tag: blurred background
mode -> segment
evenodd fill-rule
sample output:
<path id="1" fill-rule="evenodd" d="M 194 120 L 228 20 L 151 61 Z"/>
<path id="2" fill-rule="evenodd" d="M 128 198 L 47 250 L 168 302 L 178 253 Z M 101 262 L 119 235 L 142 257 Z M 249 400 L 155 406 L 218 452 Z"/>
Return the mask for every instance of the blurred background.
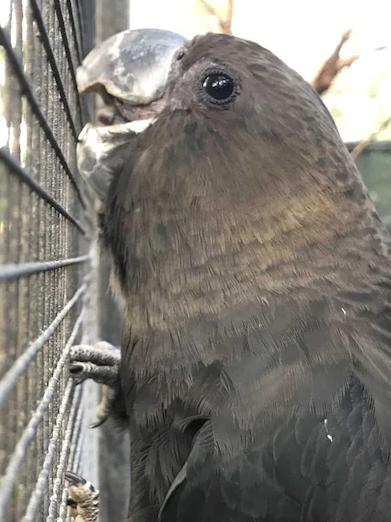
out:
<path id="1" fill-rule="evenodd" d="M 350 36 L 341 49 L 339 67 L 345 62 L 347 66 L 339 71 L 329 89 L 323 94 L 324 100 L 336 121 L 344 141 L 359 141 L 375 132 L 378 140 L 391 139 L 391 34 L 390 30 L 391 4 L 388 0 L 376 0 L 369 2 L 353 0 L 318 2 L 306 0 L 264 2 L 254 0 L 130 0 L 130 24 L 132 28 L 155 27 L 173 30 L 189 37 L 207 32 L 228 32 L 243 38 L 252 40 L 269 49 L 310 82 L 314 81 L 321 68 L 337 46 L 346 32 L 351 31 Z"/>

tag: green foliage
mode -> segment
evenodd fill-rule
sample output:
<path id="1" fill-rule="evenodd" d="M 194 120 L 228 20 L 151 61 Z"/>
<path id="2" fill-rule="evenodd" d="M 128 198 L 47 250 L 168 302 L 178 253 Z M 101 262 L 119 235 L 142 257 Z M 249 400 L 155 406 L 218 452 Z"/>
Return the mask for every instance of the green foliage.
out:
<path id="1" fill-rule="evenodd" d="M 377 208 L 380 215 L 387 226 L 391 231 L 391 142 L 375 143 L 367 147 L 357 158 L 357 164 Z"/>

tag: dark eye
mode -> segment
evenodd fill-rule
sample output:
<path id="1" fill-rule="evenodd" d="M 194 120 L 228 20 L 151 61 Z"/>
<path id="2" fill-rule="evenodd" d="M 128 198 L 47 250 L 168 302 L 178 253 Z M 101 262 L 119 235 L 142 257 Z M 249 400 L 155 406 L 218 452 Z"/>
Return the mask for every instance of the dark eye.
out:
<path id="1" fill-rule="evenodd" d="M 226 103 L 232 99 L 235 94 L 235 82 L 233 78 L 227 74 L 222 72 L 213 72 L 205 76 L 202 83 L 202 86 L 204 90 L 214 103 Z"/>

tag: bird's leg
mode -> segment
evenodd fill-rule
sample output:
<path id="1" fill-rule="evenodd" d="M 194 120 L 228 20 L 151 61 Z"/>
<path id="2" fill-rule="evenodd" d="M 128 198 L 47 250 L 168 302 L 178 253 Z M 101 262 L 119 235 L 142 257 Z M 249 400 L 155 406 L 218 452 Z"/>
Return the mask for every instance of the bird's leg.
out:
<path id="1" fill-rule="evenodd" d="M 121 409 L 119 396 L 120 384 L 119 373 L 121 357 L 119 348 L 115 347 L 109 343 L 101 341 L 92 346 L 88 345 L 77 345 L 72 347 L 70 353 L 70 359 L 69 372 L 77 385 L 89 378 L 98 383 L 106 385 L 103 389 L 102 397 L 96 412 L 98 421 L 94 425 L 94 427 L 98 426 L 104 422 L 111 413 L 115 413 L 118 409 Z"/>
<path id="2" fill-rule="evenodd" d="M 98 383 L 104 384 L 112 388 L 116 388 L 119 378 L 120 359 L 121 361 L 120 349 L 104 341 L 100 341 L 93 346 L 87 345 L 77 345 L 72 347 L 70 353 L 70 365 L 69 367 L 70 373 L 75 382 L 78 384 L 89 378 Z"/>
<path id="3" fill-rule="evenodd" d="M 94 522 L 98 520 L 99 510 L 99 491 L 88 481 L 72 472 L 68 471 L 65 474 L 65 479 L 68 484 L 67 489 L 68 495 L 67 500 L 67 504 L 69 508 L 69 517 L 78 522 Z"/>

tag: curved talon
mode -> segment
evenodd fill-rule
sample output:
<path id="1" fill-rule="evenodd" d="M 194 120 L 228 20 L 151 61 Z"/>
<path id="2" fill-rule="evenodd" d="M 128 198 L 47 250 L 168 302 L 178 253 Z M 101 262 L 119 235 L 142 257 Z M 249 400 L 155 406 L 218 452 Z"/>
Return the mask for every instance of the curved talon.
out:
<path id="1" fill-rule="evenodd" d="M 67 491 L 68 490 L 67 504 L 69 508 L 69 514 L 70 518 L 81 522 L 94 522 L 98 519 L 99 509 L 99 492 L 93 485 L 93 484 L 82 477 L 68 470 L 65 474 L 65 479 L 68 483 Z"/>
<path id="2" fill-rule="evenodd" d="M 114 386 L 118 379 L 118 368 L 115 366 L 101 366 L 88 362 L 82 362 L 78 361 L 70 364 L 70 368 L 69 369 L 72 376 L 79 383 L 83 382 L 85 379 L 89 378 L 93 379 L 96 383 L 104 384 L 110 386 Z"/>
<path id="3" fill-rule="evenodd" d="M 88 362 L 74 362 L 70 364 L 69 370 L 73 378 L 78 385 L 88 378 L 93 378 L 94 369 L 94 365 Z"/>
<path id="4" fill-rule="evenodd" d="M 101 400 L 96 409 L 96 413 L 97 419 L 90 427 L 94 428 L 98 427 L 104 423 L 110 415 L 117 393 L 113 387 L 109 387 L 105 386 L 102 390 Z"/>
<path id="5" fill-rule="evenodd" d="M 87 378 L 91 378 L 100 383 L 112 386 L 117 382 L 120 364 L 120 350 L 105 342 L 98 342 L 95 346 L 83 345 L 77 345 L 72 347 L 70 353 L 70 372 L 72 376 L 81 381 Z"/>
<path id="6" fill-rule="evenodd" d="M 80 384 L 87 379 L 91 379 L 98 383 L 108 386 L 103 391 L 102 399 L 97 409 L 97 422 L 91 427 L 96 427 L 102 424 L 106 420 L 110 413 L 115 394 L 119 387 L 119 377 L 121 357 L 119 349 L 106 342 L 100 341 L 93 346 L 87 345 L 76 345 L 72 347 L 70 352 L 69 371 L 76 385 Z"/>

